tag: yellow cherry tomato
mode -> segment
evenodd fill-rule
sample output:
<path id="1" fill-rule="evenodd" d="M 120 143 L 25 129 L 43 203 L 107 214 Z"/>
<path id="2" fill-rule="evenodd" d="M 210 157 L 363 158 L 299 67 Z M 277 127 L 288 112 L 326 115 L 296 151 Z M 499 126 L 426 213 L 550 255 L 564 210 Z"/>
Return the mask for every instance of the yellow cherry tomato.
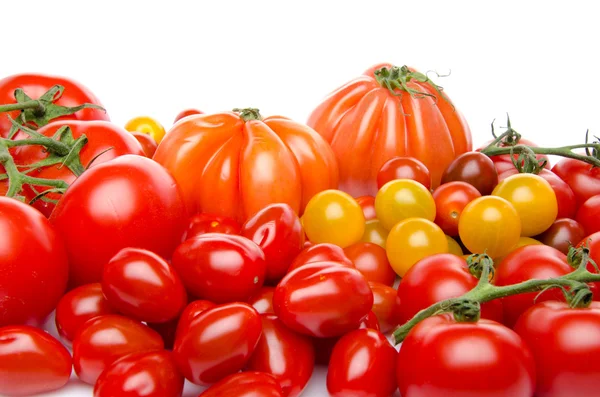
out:
<path id="1" fill-rule="evenodd" d="M 518 213 L 521 220 L 521 236 L 532 236 L 540 234 L 549 228 L 556 219 L 558 212 L 558 208 L 556 196 L 550 184 L 544 179 L 538 175 L 522 173 L 510 176 L 505 179 L 498 184 L 493 191 L 492 195 L 504 198 L 512 204 Z"/>
<path id="2" fill-rule="evenodd" d="M 435 220 L 436 210 L 435 202 L 430 191 L 420 183 L 409 179 L 397 179 L 389 182 L 382 186 L 378 192 L 375 199 L 375 209 L 377 217 L 385 228 L 390 230 L 399 222 L 408 218 L 423 218 L 431 221 Z"/>
<path id="3" fill-rule="evenodd" d="M 332 243 L 344 248 L 360 241 L 364 233 L 365 227 L 365 218 L 361 206 L 348 194 L 338 190 L 325 190 L 312 197 L 307 204 L 302 219 L 306 235 L 311 242 L 316 243 Z"/>
<path id="4" fill-rule="evenodd" d="M 385 249 L 387 237 L 389 232 L 382 226 L 380 221 L 376 219 L 366 221 L 364 233 L 361 239 L 362 242 L 373 243 L 378 245 Z"/>
<path id="5" fill-rule="evenodd" d="M 146 116 L 140 116 L 132 119 L 127 122 L 125 126 L 125 130 L 132 132 L 139 132 L 144 133 L 149 135 L 159 144 L 163 138 L 165 134 L 165 129 L 158 121 L 153 118 Z"/>
<path id="6" fill-rule="evenodd" d="M 417 262 L 425 257 L 440 253 L 448 253 L 448 242 L 444 233 L 441 228 L 431 221 L 423 218 L 409 218 L 399 222 L 391 229 L 386 242 L 386 249 L 389 262 L 396 273 L 401 277 Z"/>
<path id="7" fill-rule="evenodd" d="M 486 253 L 493 258 L 501 257 L 509 253 L 518 242 L 521 230 L 521 221 L 517 212 L 510 202 L 498 196 L 483 196 L 472 201 L 465 207 L 459 219 L 459 236 L 465 247 L 472 253 Z"/>
<path id="8" fill-rule="evenodd" d="M 451 237 L 447 235 L 446 234 L 446 238 L 448 242 L 448 252 L 455 255 L 459 256 L 463 256 L 463 252 L 462 249 L 456 240 L 455 240 Z"/>

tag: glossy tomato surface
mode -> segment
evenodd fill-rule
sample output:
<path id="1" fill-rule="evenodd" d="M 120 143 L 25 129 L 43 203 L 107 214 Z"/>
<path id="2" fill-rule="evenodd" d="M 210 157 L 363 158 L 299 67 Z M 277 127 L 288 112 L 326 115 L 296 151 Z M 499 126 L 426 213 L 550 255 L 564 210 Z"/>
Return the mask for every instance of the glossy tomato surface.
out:
<path id="1" fill-rule="evenodd" d="M 189 303 L 185 308 L 181 314 L 176 328 L 175 339 L 180 335 L 182 335 L 186 333 L 195 318 L 205 311 L 209 309 L 213 308 L 217 305 L 215 303 L 205 300 L 196 300 Z"/>
<path id="2" fill-rule="evenodd" d="M 375 199 L 375 206 L 377 217 L 380 221 L 383 227 L 390 230 L 399 222 L 409 218 L 422 218 L 433 221 L 436 215 L 436 210 L 435 203 L 430 191 L 418 182 L 408 179 L 392 180 L 382 187 L 378 192 Z"/>
<path id="3" fill-rule="evenodd" d="M 196 236 L 208 233 L 220 233 L 236 235 L 240 233 L 242 227 L 238 222 L 233 219 L 221 216 L 203 213 L 195 215 L 190 219 L 188 227 L 182 240 L 190 239 Z"/>
<path id="4" fill-rule="evenodd" d="M 386 230 L 378 219 L 374 219 L 366 222 L 365 225 L 365 230 L 363 235 L 360 242 L 372 243 L 380 246 L 385 249 L 387 239 L 389 232 L 387 229 Z"/>
<path id="5" fill-rule="evenodd" d="M 274 313 L 273 304 L 273 296 L 275 289 L 275 287 L 263 286 L 259 291 L 250 298 L 247 302 L 256 309 L 258 313 L 262 314 L 267 313 Z"/>
<path id="6" fill-rule="evenodd" d="M 174 119 L 174 123 L 176 123 L 180 120 L 186 117 L 194 115 L 203 114 L 203 112 L 199 110 L 191 108 L 189 109 L 185 109 L 178 113 Z"/>
<path id="7" fill-rule="evenodd" d="M 388 333 L 394 329 L 400 324 L 401 300 L 396 289 L 390 286 L 376 282 L 369 282 L 369 285 L 373 294 L 373 304 L 372 311 L 377 318 L 380 330 L 384 333 Z"/>
<path id="8" fill-rule="evenodd" d="M 575 246 L 580 241 L 586 236 L 585 230 L 581 224 L 575 220 L 567 218 L 562 218 L 556 220 L 545 232 L 537 237 L 538 240 L 544 244 L 552 247 L 560 251 L 565 254 L 567 254 L 571 245 Z"/>
<path id="9" fill-rule="evenodd" d="M 396 279 L 396 274 L 389 263 L 385 249 L 376 244 L 370 243 L 359 242 L 345 249 L 344 252 L 348 258 L 363 275 L 369 281 L 378 282 L 387 285 L 393 285 Z"/>
<path id="10" fill-rule="evenodd" d="M 355 267 L 352 261 L 348 257 L 343 249 L 335 244 L 323 243 L 319 244 L 316 244 L 304 249 L 294 260 L 288 269 L 288 273 L 304 265 L 322 261 L 336 262 L 344 266 L 351 267 Z"/>
<path id="11" fill-rule="evenodd" d="M 468 183 L 475 187 L 483 196 L 490 194 L 498 182 L 498 174 L 493 162 L 487 156 L 477 152 L 469 152 L 463 154 L 455 159 L 447 168 L 442 175 L 441 183 L 444 184 L 449 182 L 458 181 Z"/>
<path id="12" fill-rule="evenodd" d="M 579 208 L 577 212 L 576 217 L 577 221 L 582 225 L 585 231 L 586 235 L 592 234 L 600 230 L 600 195 L 595 195 L 597 196 L 593 196 L 584 202 Z"/>
<path id="13" fill-rule="evenodd" d="M 144 133 L 136 132 L 130 132 L 134 137 L 140 144 L 146 157 L 152 158 L 157 148 L 157 144 L 155 140 L 149 135 Z"/>
<path id="14" fill-rule="evenodd" d="M 362 196 L 357 198 L 356 199 L 357 203 L 362 207 L 366 222 L 377 218 L 374 205 L 375 198 L 372 196 Z"/>
<path id="15" fill-rule="evenodd" d="M 431 187 L 431 176 L 426 166 L 417 159 L 409 157 L 394 157 L 384 163 L 377 175 L 377 185 L 379 190 L 380 188 L 390 181 L 398 179 L 410 179 L 418 182 L 428 189 Z"/>
<path id="16" fill-rule="evenodd" d="M 482 196 L 478 190 L 472 185 L 465 182 L 458 181 L 454 181 L 440 185 L 433 193 L 433 197 L 436 209 L 436 215 L 434 221 L 448 236 L 458 236 L 458 225 L 461 213 L 468 203 Z"/>
<path id="17" fill-rule="evenodd" d="M 166 132 L 163 126 L 159 121 L 154 118 L 147 116 L 139 116 L 131 119 L 124 126 L 127 131 L 134 132 L 138 132 L 146 134 L 150 136 L 156 143 L 160 143 L 164 136 Z"/>
<path id="18" fill-rule="evenodd" d="M 563 158 L 552 167 L 552 171 L 568 184 L 575 194 L 577 207 L 581 206 L 586 200 L 593 196 L 600 194 L 600 168 L 599 168 L 578 160 L 567 158 Z"/>
<path id="19" fill-rule="evenodd" d="M 226 396 L 237 397 L 283 397 L 285 396 L 278 382 L 272 375 L 263 372 L 251 371 L 232 374 L 224 378 L 201 393 L 199 397 L 222 397 Z"/>

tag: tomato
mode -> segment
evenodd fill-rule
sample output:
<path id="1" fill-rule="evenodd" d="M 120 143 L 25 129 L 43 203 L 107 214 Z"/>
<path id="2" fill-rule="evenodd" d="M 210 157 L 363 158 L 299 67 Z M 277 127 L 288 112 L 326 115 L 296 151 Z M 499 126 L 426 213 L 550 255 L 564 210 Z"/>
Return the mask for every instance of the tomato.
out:
<path id="1" fill-rule="evenodd" d="M 144 133 L 136 132 L 130 132 L 134 137 L 140 144 L 146 157 L 152 158 L 157 148 L 157 144 L 155 140 L 149 135 Z"/>
<path id="2" fill-rule="evenodd" d="M 539 241 L 560 251 L 565 254 L 567 254 L 571 244 L 575 245 L 586 236 L 583 226 L 573 219 L 563 218 L 562 219 L 558 219 L 542 234 L 537 237 Z"/>
<path id="3" fill-rule="evenodd" d="M 410 268 L 403 278 L 398 288 L 398 295 L 401 302 L 399 316 L 400 324 L 404 324 L 412 318 L 420 311 L 438 302 L 463 295 L 473 289 L 478 284 L 478 279 L 471 274 L 465 259 L 449 254 L 436 254 L 423 259 Z M 503 320 L 502 305 L 498 299 L 481 304 L 481 317 L 500 322 Z"/>
<path id="4" fill-rule="evenodd" d="M 110 305 L 128 317 L 147 322 L 161 323 L 177 318 L 187 303 L 187 295 L 183 284 L 179 276 L 169 264 L 159 256 L 149 251 L 135 248 L 125 248 L 117 253 L 104 267 L 102 279 L 102 290 Z"/>
<path id="5" fill-rule="evenodd" d="M 446 238 L 448 243 L 448 252 L 455 255 L 462 257 L 464 254 L 462 248 L 458 242 L 451 237 L 447 235 L 446 234 Z"/>
<path id="6" fill-rule="evenodd" d="M 78 82 L 64 77 L 38 74 L 19 74 L 0 79 L 0 104 L 9 104 L 16 103 L 14 93 L 16 89 L 21 88 L 32 99 L 38 99 L 55 85 L 60 85 L 64 87 L 64 91 L 60 98 L 54 102 L 58 105 L 70 107 L 78 106 L 87 103 L 102 106 L 97 97 L 87 88 Z M 54 120 L 109 120 L 108 116 L 104 110 L 92 108 L 85 108 L 71 115 L 63 116 Z M 0 136 L 6 138 L 12 126 L 8 117 L 15 119 L 19 116 L 20 111 L 13 111 L 0 114 Z"/>
<path id="7" fill-rule="evenodd" d="M 600 230 L 600 193 L 599 195 L 593 196 L 584 202 L 579 208 L 577 212 L 576 218 L 580 225 L 582 225 L 587 235 L 592 234 Z"/>
<path id="8" fill-rule="evenodd" d="M 600 168 L 599 168 L 578 160 L 569 158 L 563 158 L 552 167 L 552 171 L 568 184 L 575 194 L 577 207 L 581 206 L 586 200 L 593 196 L 600 194 Z"/>
<path id="9" fill-rule="evenodd" d="M 600 387 L 600 364 L 597 359 L 600 349 L 600 303 L 594 301 L 589 308 L 572 309 L 564 302 L 544 302 L 535 305 L 522 315 L 516 325 L 515 330 L 523 339 L 531 349 L 536 365 L 536 395 L 542 397 L 594 396 Z"/>
<path id="10" fill-rule="evenodd" d="M 482 196 L 489 195 L 492 191 L 498 182 L 498 174 L 494 165 L 490 158 L 478 152 L 469 152 L 463 154 L 455 159 L 447 168 L 442 175 L 441 183 L 444 184 L 455 181 L 465 182 L 472 185 L 479 191 Z"/>
<path id="11" fill-rule="evenodd" d="M 359 271 L 353 268 L 342 266 L 335 262 L 318 262 L 300 267 L 287 274 L 276 287 L 273 297 L 274 312 L 286 326 L 297 332 L 317 337 L 327 337 L 338 336 L 357 328 L 362 318 L 370 311 L 373 304 L 373 295 L 366 280 Z"/>
<path id="12" fill-rule="evenodd" d="M 483 319 L 476 322 L 457 323 L 451 314 L 445 314 L 428 318 L 413 328 L 404 341 L 397 357 L 396 375 L 400 392 L 403 397 L 465 397 L 469 396 L 512 397 L 530 397 L 534 396 L 535 376 L 535 365 L 531 351 L 518 334 L 496 322 Z"/>
<path id="13" fill-rule="evenodd" d="M 249 371 L 245 372 L 237 373 L 227 376 L 204 391 L 199 397 L 222 397 L 226 396 L 235 397 L 285 397 L 278 382 L 272 375 L 262 372 Z"/>
<path id="14" fill-rule="evenodd" d="M 112 397 L 116 396 L 123 397 L 180 397 L 183 391 L 184 377 L 177 371 L 171 352 L 161 351 L 134 353 L 123 357 L 112 363 L 99 377 L 94 388 L 94 397 Z"/>
<path id="15" fill-rule="evenodd" d="M 14 325 L 10 326 L 0 327 L 0 394 L 14 396 L 24 396 L 47 392 L 61 388 L 69 381 L 72 369 L 72 361 L 70 353 L 60 342 L 44 331 L 30 326 L 22 325 Z"/>
<path id="16" fill-rule="evenodd" d="M 521 220 L 518 213 L 512 204 L 503 198 L 496 196 L 484 196 L 471 201 L 464 209 L 459 220 L 459 235 L 462 242 L 471 253 L 486 253 L 493 258 L 501 257 L 509 253 L 519 240 L 521 232 Z"/>
<path id="17" fill-rule="evenodd" d="M 70 291 L 61 298 L 56 308 L 55 321 L 58 332 L 61 337 L 68 342 L 72 342 L 78 332 L 85 322 L 95 317 L 103 315 L 116 313 L 116 309 L 112 308 L 102 293 L 102 288 L 100 283 L 93 283 L 78 287 Z"/>
<path id="18" fill-rule="evenodd" d="M 203 114 L 203 112 L 199 110 L 195 109 L 185 109 L 178 113 L 174 120 L 174 123 L 176 123 L 180 120 L 184 118 L 189 116 Z"/>
<path id="19" fill-rule="evenodd" d="M 147 326 L 158 333 L 163 341 L 165 349 L 172 350 L 176 334 L 177 327 L 179 322 L 179 318 L 175 318 L 166 322 L 160 323 L 154 323 L 146 322 Z"/>
<path id="20" fill-rule="evenodd" d="M 388 285 L 376 282 L 369 282 L 369 285 L 373 294 L 373 304 L 372 311 L 377 318 L 380 330 L 384 333 L 388 333 L 398 326 L 400 322 L 400 318 L 401 302 L 396 289 Z"/>
<path id="21" fill-rule="evenodd" d="M 595 267 L 591 261 L 593 261 L 596 265 L 600 264 L 600 231 L 593 234 L 585 237 L 577 244 L 576 243 L 576 248 L 581 248 L 585 246 L 589 249 L 589 260 L 587 266 L 586 265 L 588 271 L 594 273 L 598 273 Z M 589 284 L 594 295 L 593 299 L 599 302 L 600 298 L 600 282 L 594 282 Z"/>
<path id="22" fill-rule="evenodd" d="M 231 112 L 191 116 L 175 124 L 157 150 L 154 159 L 164 166 L 174 177 L 181 189 L 189 212 L 194 213 L 204 212 L 233 218 L 242 224 L 249 217 L 269 204 L 278 203 L 288 203 L 299 216 L 308 202 L 317 192 L 336 188 L 338 183 L 338 169 L 334 153 L 326 142 L 309 127 L 282 117 L 271 117 L 260 120 L 257 111 L 243 110 L 242 115 Z"/>
<path id="23" fill-rule="evenodd" d="M 365 230 L 361 239 L 362 242 L 369 243 L 377 244 L 383 248 L 385 248 L 388 235 L 388 230 L 384 228 L 379 220 L 376 219 L 365 222 Z"/>
<path id="24" fill-rule="evenodd" d="M 344 250 L 340 247 L 333 244 L 324 243 L 320 244 L 316 244 L 304 249 L 294 260 L 288 269 L 288 273 L 304 265 L 313 263 L 326 261 L 335 262 L 344 266 L 353 268 L 355 267 L 352 261 L 347 256 Z"/>
<path id="25" fill-rule="evenodd" d="M 61 237 L 43 215 L 31 207 L 12 198 L 0 197 L 0 268 L 0 326 L 19 324 L 41 325 L 56 306 L 66 289 L 69 270 L 66 253 Z"/>
<path id="26" fill-rule="evenodd" d="M 375 205 L 377 217 L 385 229 L 390 230 L 400 221 L 413 217 L 422 218 L 433 221 L 436 215 L 436 209 L 434 200 L 429 190 L 416 181 L 405 179 L 390 181 L 379 190 L 375 199 Z"/>
<path id="27" fill-rule="evenodd" d="M 182 374 L 190 381 L 196 384 L 205 385 L 217 382 L 227 376 L 237 372 L 245 366 L 258 343 L 262 333 L 262 328 L 260 316 L 255 309 L 244 303 L 236 302 L 222 305 L 206 310 L 192 320 L 186 331 L 177 335 L 173 352 L 178 367 Z"/>
<path id="28" fill-rule="evenodd" d="M 213 308 L 217 306 L 215 303 L 205 300 L 197 300 L 190 302 L 182 312 L 178 322 L 175 335 L 175 339 L 185 334 L 194 320 L 196 318 L 205 311 Z"/>
<path id="29" fill-rule="evenodd" d="M 386 285 L 393 285 L 397 275 L 391 267 L 387 257 L 385 249 L 376 244 L 359 242 L 343 250 L 346 255 L 354 265 L 363 275 L 369 281 L 379 282 Z"/>
<path id="30" fill-rule="evenodd" d="M 165 135 L 165 129 L 157 120 L 147 116 L 140 116 L 134 118 L 130 120 L 126 123 L 125 128 L 127 131 L 144 133 L 150 135 L 157 144 L 159 144 Z"/>
<path id="31" fill-rule="evenodd" d="M 356 199 L 357 203 L 361 206 L 366 222 L 373 220 L 377 218 L 375 209 L 374 204 L 375 198 L 372 196 L 362 196 L 357 198 Z"/>
<path id="32" fill-rule="evenodd" d="M 187 215 L 177 185 L 165 169 L 150 159 L 134 155 L 126 155 L 93 167 L 87 171 L 72 184 L 59 202 L 49 220 L 64 238 L 69 256 L 70 270 L 70 284 L 74 286 L 100 281 L 104 265 L 118 252 L 123 248 L 132 247 L 147 249 L 168 260 L 181 238 L 186 227 Z"/>
<path id="33" fill-rule="evenodd" d="M 465 182 L 456 181 L 440 185 L 433 193 L 433 197 L 436 209 L 436 214 L 434 222 L 448 235 L 453 236 L 458 236 L 458 225 L 460 216 L 466 205 L 477 198 L 481 197 L 479 191 L 472 185 Z"/>
<path id="34" fill-rule="evenodd" d="M 250 298 L 249 298 L 247 302 L 256 309 L 258 313 L 262 314 L 269 313 L 274 313 L 273 304 L 273 296 L 275 289 L 274 287 L 263 286 L 259 291 Z"/>
<path id="35" fill-rule="evenodd" d="M 103 315 L 89 320 L 83 325 L 73 341 L 73 358 L 74 370 L 81 381 L 94 385 L 100 374 L 116 360 L 122 357 L 132 353 L 160 350 L 164 348 L 162 339 L 158 333 L 139 322 L 119 315 Z"/>
<path id="36" fill-rule="evenodd" d="M 489 156 L 498 170 L 498 173 L 500 173 L 507 169 L 511 168 L 515 168 L 510 154 L 503 154 L 505 155 Z M 544 168 L 550 169 L 550 164 L 549 159 L 547 155 L 540 154 L 536 154 L 536 158 L 539 163 L 543 161 L 545 162 Z M 538 147 L 537 144 L 527 139 L 521 138 L 519 140 L 519 144 L 528 146 L 533 147 Z M 481 147 L 476 150 L 479 151 L 488 146 L 492 141 L 490 140 Z M 518 160 L 519 154 L 513 154 L 514 160 Z M 503 142 L 499 147 L 508 147 Z"/>
<path id="37" fill-rule="evenodd" d="M 377 175 L 377 185 L 379 190 L 387 183 L 393 180 L 402 179 L 407 179 L 414 180 L 420 183 L 429 190 L 431 186 L 431 176 L 426 166 L 420 161 L 411 157 L 394 157 L 384 163 Z"/>
<path id="38" fill-rule="evenodd" d="M 423 258 L 439 253 L 443 253 L 448 252 L 448 243 L 445 235 L 441 229 L 435 224 L 427 219 L 417 218 L 409 218 L 397 224 L 391 231 L 386 242 L 386 252 L 391 265 L 395 272 L 402 278 L 410 267 Z"/>
<path id="39" fill-rule="evenodd" d="M 184 236 L 183 240 L 191 239 L 193 237 L 208 233 L 220 233 L 236 235 L 240 233 L 242 226 L 236 221 L 230 218 L 209 214 L 197 214 L 190 219 L 188 228 Z"/>

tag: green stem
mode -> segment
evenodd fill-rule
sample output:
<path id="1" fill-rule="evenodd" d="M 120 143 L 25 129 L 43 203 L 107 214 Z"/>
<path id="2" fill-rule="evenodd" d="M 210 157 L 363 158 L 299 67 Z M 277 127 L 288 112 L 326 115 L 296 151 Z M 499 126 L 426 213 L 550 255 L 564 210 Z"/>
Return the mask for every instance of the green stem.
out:
<path id="1" fill-rule="evenodd" d="M 600 159 L 590 156 L 583 155 L 573 152 L 574 149 L 587 148 L 595 149 L 600 151 L 600 144 L 596 143 L 588 143 L 586 144 L 582 144 L 566 146 L 554 148 L 536 147 L 523 145 L 518 145 L 506 147 L 488 146 L 480 152 L 490 157 L 494 156 L 508 154 L 517 154 L 523 151 L 527 148 L 536 154 L 550 155 L 554 155 L 571 158 L 585 162 L 597 167 L 600 167 Z"/>
<path id="2" fill-rule="evenodd" d="M 61 142 L 48 137 L 35 137 L 37 138 L 32 138 L 17 140 L 4 140 L 6 146 L 10 148 L 12 147 L 32 145 L 40 145 L 45 147 L 49 150 L 60 156 L 64 156 L 68 154 L 70 150 L 68 146 Z"/>
<path id="3" fill-rule="evenodd" d="M 262 120 L 262 117 L 259 111 L 259 109 L 255 108 L 235 108 L 234 107 L 233 112 L 239 113 L 240 117 L 241 118 L 246 122 L 252 120 Z"/>
<path id="4" fill-rule="evenodd" d="M 34 109 L 38 109 L 39 112 L 43 112 L 44 108 L 43 104 L 37 100 L 29 100 L 24 102 L 11 104 L 0 105 L 0 113 L 13 111 L 17 110 Z"/>

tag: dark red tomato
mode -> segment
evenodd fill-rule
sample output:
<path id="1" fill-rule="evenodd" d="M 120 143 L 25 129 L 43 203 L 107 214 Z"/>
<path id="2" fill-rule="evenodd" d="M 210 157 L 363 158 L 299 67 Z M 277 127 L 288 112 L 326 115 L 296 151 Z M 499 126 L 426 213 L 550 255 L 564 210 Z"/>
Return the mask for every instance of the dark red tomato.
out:
<path id="1" fill-rule="evenodd" d="M 600 193 L 599 195 L 593 196 L 584 202 L 579 208 L 577 212 L 576 219 L 583 227 L 585 231 L 586 235 L 592 234 L 600 230 Z"/>
<path id="2" fill-rule="evenodd" d="M 363 196 L 356 198 L 357 203 L 361 206 L 366 221 L 373 220 L 377 218 L 374 205 L 375 199 L 373 196 Z"/>
<path id="3" fill-rule="evenodd" d="M 189 328 L 190 325 L 193 321 L 196 318 L 205 311 L 212 308 L 217 307 L 215 303 L 205 300 L 196 300 L 189 303 L 183 311 L 179 319 L 176 330 L 175 339 L 185 334 Z"/>
<path id="4" fill-rule="evenodd" d="M 135 353 L 122 357 L 111 364 L 99 377 L 94 388 L 94 397 L 180 397 L 183 391 L 184 379 L 177 369 L 170 351 L 159 351 Z"/>
<path id="5" fill-rule="evenodd" d="M 117 253 L 104 267 L 102 281 L 102 290 L 110 305 L 126 316 L 142 321 L 160 323 L 175 319 L 187 305 L 187 296 L 184 285 L 175 270 L 161 257 L 147 250 L 135 248 L 125 248 Z"/>
<path id="6" fill-rule="evenodd" d="M 575 194 L 577 207 L 581 206 L 586 200 L 593 196 L 600 194 L 600 168 L 591 165 L 581 161 L 569 158 L 564 158 L 552 167 L 552 171 L 568 184 Z"/>
<path id="7" fill-rule="evenodd" d="M 116 360 L 129 354 L 163 349 L 164 345 L 162 339 L 158 333 L 141 323 L 119 315 L 104 315 L 92 319 L 85 323 L 73 341 L 73 358 L 74 370 L 82 382 L 94 385 L 100 374 Z"/>
<path id="8" fill-rule="evenodd" d="M 182 374 L 190 381 L 195 384 L 206 385 L 217 382 L 227 376 L 237 372 L 244 367 L 254 351 L 262 333 L 262 329 L 260 316 L 255 309 L 244 303 L 228 303 L 206 310 L 192 320 L 186 331 L 177 335 L 173 352 L 178 367 Z"/>
<path id="9" fill-rule="evenodd" d="M 174 120 L 174 124 L 185 117 L 193 115 L 203 114 L 203 112 L 199 110 L 195 109 L 186 109 L 177 114 L 177 115 Z"/>
<path id="10" fill-rule="evenodd" d="M 558 219 L 542 234 L 536 237 L 537 240 L 560 251 L 566 255 L 568 253 L 570 244 L 575 245 L 586 236 L 583 226 L 573 219 L 565 218 Z"/>
<path id="11" fill-rule="evenodd" d="M 370 243 L 360 242 L 343 249 L 346 255 L 354 265 L 363 275 L 368 281 L 372 281 L 392 286 L 396 278 L 396 274 L 392 268 L 387 257 L 386 250 L 376 244 Z"/>
<path id="12" fill-rule="evenodd" d="M 150 135 L 146 133 L 137 132 L 133 131 L 135 132 L 130 132 L 137 140 L 140 144 L 146 157 L 152 158 L 157 148 L 157 144 L 155 140 Z"/>
<path id="13" fill-rule="evenodd" d="M 72 369 L 72 361 L 69 352 L 60 342 L 44 331 L 30 326 L 20 325 L 0 327 L 0 394 L 11 396 L 25 396 L 52 391 L 63 387 L 69 380 Z"/>
<path id="14" fill-rule="evenodd" d="M 465 258 L 446 253 L 433 255 L 423 259 L 410 268 L 400 283 L 398 289 L 398 295 L 401 302 L 400 311 L 400 323 L 404 324 L 420 311 L 438 302 L 463 295 L 475 287 L 479 280 L 470 273 Z M 499 300 L 494 300 L 481 305 L 482 317 L 500 322 L 503 318 L 502 305 Z"/>
<path id="15" fill-rule="evenodd" d="M 494 321 L 482 319 L 476 322 L 457 323 L 451 314 L 444 314 L 426 319 L 413 328 L 404 341 L 397 356 L 396 374 L 400 392 L 403 397 L 473 397 L 477 396 L 496 397 L 530 397 L 534 396 L 535 380 L 535 364 L 530 350 L 518 334 Z"/>
<path id="16" fill-rule="evenodd" d="M 336 343 L 329 362 L 327 376 L 327 388 L 330 396 L 335 397 L 355 396 L 372 397 L 390 397 L 397 388 L 395 373 L 396 360 L 397 352 L 381 332 L 371 329 L 359 329 L 346 334 Z"/>
<path id="17" fill-rule="evenodd" d="M 373 303 L 373 295 L 367 281 L 358 270 L 349 267 L 343 266 L 336 262 L 320 262 L 305 265 L 287 274 L 276 287 L 273 298 L 274 311 L 285 325 L 297 332 L 317 337 L 327 337 L 338 336 L 357 328 L 362 318 L 371 310 Z"/>
<path id="18" fill-rule="evenodd" d="M 183 241 L 200 235 L 210 233 L 220 233 L 236 235 L 240 233 L 241 229 L 241 225 L 234 219 L 216 215 L 203 213 L 193 216 L 190 220 L 188 228 L 184 236 Z"/>
<path id="19" fill-rule="evenodd" d="M 393 157 L 384 163 L 377 175 L 377 183 L 378 189 L 381 189 L 387 182 L 398 179 L 409 179 L 414 180 L 422 184 L 429 190 L 431 186 L 431 176 L 429 170 L 422 162 L 415 158 L 411 157 Z"/>
<path id="20" fill-rule="evenodd" d="M 263 285 L 266 269 L 265 257 L 260 247 L 246 237 L 216 233 L 209 233 L 187 240 L 178 246 L 173 256 L 172 264 L 181 277 L 189 293 L 196 297 L 218 303 L 245 301 L 257 292 Z"/>
<path id="21" fill-rule="evenodd" d="M 0 197 L 0 326 L 19 324 L 41 325 L 56 306 L 66 289 L 69 270 L 66 254 L 62 239 L 45 217 L 32 207 L 12 198 Z"/>
<path id="22" fill-rule="evenodd" d="M 378 320 L 380 330 L 384 333 L 388 333 L 400 324 L 400 319 L 401 301 L 398 295 L 397 290 L 390 286 L 375 282 L 369 282 L 369 285 L 373 294 L 373 304 L 372 311 L 376 316 Z"/>
<path id="23" fill-rule="evenodd" d="M 265 281 L 270 284 L 276 284 L 287 272 L 289 266 L 302 249 L 304 244 L 304 232 L 299 217 L 289 205 L 284 203 L 278 203 L 269 205 L 252 216 L 242 226 L 241 235 L 251 240 L 259 246 L 264 253 L 266 261 L 266 274 Z"/>
<path id="24" fill-rule="evenodd" d="M 266 373 L 253 371 L 251 372 L 243 372 L 233 374 L 224 378 L 210 387 L 198 396 L 200 397 L 285 397 L 278 382 L 272 375 Z"/>
<path id="25" fill-rule="evenodd" d="M 131 247 L 147 249 L 168 260 L 179 242 L 187 224 L 187 214 L 178 188 L 174 180 L 162 166 L 148 158 L 134 155 L 126 155 L 93 167 L 77 179 L 62 197 L 51 216 L 50 220 L 65 240 L 70 264 L 70 284 L 74 286 L 101 281 L 103 266 L 121 249 Z"/>
<path id="26" fill-rule="evenodd" d="M 458 223 L 460 215 L 467 204 L 479 197 L 481 197 L 481 193 L 472 185 L 465 182 L 455 181 L 441 185 L 433 191 L 433 196 L 436 207 L 436 213 L 435 222 L 448 236 L 458 236 Z"/>
<path id="27" fill-rule="evenodd" d="M 468 183 L 472 185 L 483 195 L 490 195 L 498 181 L 498 174 L 491 159 L 487 156 L 478 152 L 468 152 L 461 155 L 454 160 L 443 173 L 441 183 L 443 184 L 454 181 L 459 181 Z"/>
<path id="28" fill-rule="evenodd" d="M 288 269 L 288 273 L 304 265 L 324 261 L 336 262 L 341 265 L 353 268 L 355 267 L 351 260 L 346 255 L 343 249 L 335 244 L 325 243 L 319 243 L 306 248 L 296 257 Z"/>
<path id="29" fill-rule="evenodd" d="M 494 279 L 494 284 L 501 286 L 515 284 L 534 279 L 545 279 L 559 277 L 569 273 L 574 270 L 568 265 L 566 255 L 551 247 L 543 245 L 531 245 L 518 248 L 505 257 L 496 267 Z M 543 293 L 535 292 L 516 295 L 502 298 L 504 317 L 504 324 L 510 327 L 514 326 L 519 316 L 535 303 L 550 300 L 564 300 L 564 296 L 558 287 Z"/>
<path id="30" fill-rule="evenodd" d="M 273 296 L 275 288 L 273 287 L 263 286 L 260 290 L 249 299 L 248 298 L 248 303 L 254 307 L 259 314 L 268 313 L 274 313 L 273 306 Z"/>
<path id="31" fill-rule="evenodd" d="M 597 358 L 600 354 L 600 302 L 593 302 L 589 308 L 572 309 L 565 302 L 543 302 L 532 307 L 521 316 L 515 327 L 515 331 L 520 335 L 531 350 L 536 364 L 536 396 L 551 397 L 593 396 L 597 394 L 600 389 L 600 362 Z"/>
<path id="32" fill-rule="evenodd" d="M 278 381 L 285 396 L 296 397 L 301 394 L 311 377 L 314 369 L 315 357 L 314 347 L 310 338 L 296 333 L 288 329 L 274 314 L 261 314 L 262 326 L 262 335 L 255 349 L 246 366 L 248 370 L 265 372 L 273 375 Z"/>
<path id="33" fill-rule="evenodd" d="M 116 313 L 115 309 L 111 307 L 102 292 L 102 288 L 100 283 L 92 283 L 75 288 L 62 297 L 56 308 L 55 319 L 56 326 L 60 336 L 71 343 L 84 323 L 92 318 L 103 315 Z"/>

